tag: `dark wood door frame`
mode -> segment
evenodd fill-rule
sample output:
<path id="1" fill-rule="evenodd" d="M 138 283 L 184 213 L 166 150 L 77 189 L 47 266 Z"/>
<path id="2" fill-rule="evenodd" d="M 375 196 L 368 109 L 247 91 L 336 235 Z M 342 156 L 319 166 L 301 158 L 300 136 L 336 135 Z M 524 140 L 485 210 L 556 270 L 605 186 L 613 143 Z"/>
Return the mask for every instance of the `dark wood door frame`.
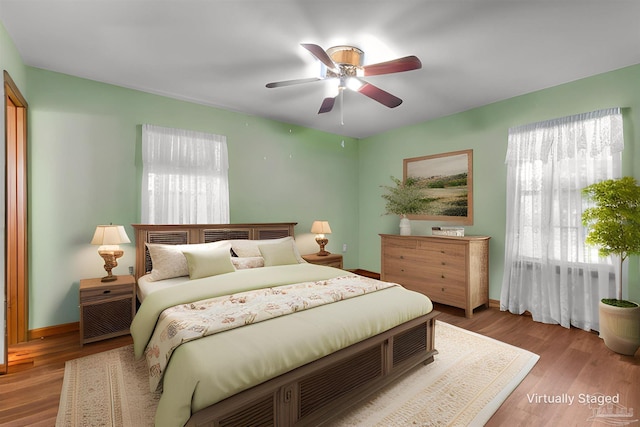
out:
<path id="1" fill-rule="evenodd" d="M 5 187 L 6 191 L 5 202 L 5 297 L 7 302 L 6 311 L 6 321 L 5 350 L 10 345 L 28 340 L 28 296 L 27 229 L 27 103 L 8 73 L 4 70 L 5 112 Z"/>

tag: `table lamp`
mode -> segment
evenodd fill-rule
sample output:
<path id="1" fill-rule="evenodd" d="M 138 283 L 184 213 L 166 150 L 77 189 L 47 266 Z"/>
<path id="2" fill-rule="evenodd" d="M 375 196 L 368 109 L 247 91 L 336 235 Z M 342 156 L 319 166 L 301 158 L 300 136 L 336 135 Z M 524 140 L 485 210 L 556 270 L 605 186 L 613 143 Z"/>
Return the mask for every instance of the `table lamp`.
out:
<path id="1" fill-rule="evenodd" d="M 320 251 L 315 255 L 322 256 L 327 256 L 331 252 L 325 251 L 325 247 L 329 240 L 325 236 L 325 234 L 331 234 L 331 230 L 328 221 L 314 221 L 311 228 L 311 232 L 316 234 L 316 241 L 320 247 Z"/>
<path id="2" fill-rule="evenodd" d="M 104 268 L 108 275 L 101 279 L 102 282 L 108 282 L 117 280 L 117 276 L 112 275 L 112 269 L 117 266 L 117 258 L 122 257 L 123 253 L 118 244 L 127 243 L 131 243 L 122 225 L 97 225 L 91 244 L 96 245 L 100 245 L 98 252 L 105 262 Z"/>

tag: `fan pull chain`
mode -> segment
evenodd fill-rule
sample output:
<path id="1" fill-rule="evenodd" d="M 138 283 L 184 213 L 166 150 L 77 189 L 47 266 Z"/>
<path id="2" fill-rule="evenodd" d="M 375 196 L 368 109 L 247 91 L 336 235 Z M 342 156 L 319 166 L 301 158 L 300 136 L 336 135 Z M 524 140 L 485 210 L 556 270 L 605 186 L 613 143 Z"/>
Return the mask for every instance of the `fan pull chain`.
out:
<path id="1" fill-rule="evenodd" d="M 344 95 L 344 91 L 341 87 L 340 92 L 340 105 L 341 123 L 342 127 L 344 124 L 344 110 L 343 106 L 344 100 L 343 102 Z"/>

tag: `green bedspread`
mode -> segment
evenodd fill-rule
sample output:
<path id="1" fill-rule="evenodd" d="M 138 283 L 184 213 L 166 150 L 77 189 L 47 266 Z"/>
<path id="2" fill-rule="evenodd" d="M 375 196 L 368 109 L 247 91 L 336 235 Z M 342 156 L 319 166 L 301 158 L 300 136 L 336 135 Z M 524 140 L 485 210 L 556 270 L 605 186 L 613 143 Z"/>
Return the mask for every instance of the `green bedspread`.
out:
<path id="1" fill-rule="evenodd" d="M 159 403 L 155 422 L 157 426 L 183 426 L 192 413 L 260 383 L 394 327 L 411 319 L 432 311 L 431 301 L 423 295 L 398 287 L 391 288 L 223 332 L 183 344 L 175 350 L 164 375 L 162 396 Z M 140 308 L 131 327 L 136 356 L 141 357 L 154 329 L 157 318 L 164 309 L 174 305 L 247 290 L 309 281 L 322 280 L 349 274 L 343 270 L 310 264 L 291 265 L 243 270 L 217 276 L 189 281 L 179 287 L 150 294 Z"/>

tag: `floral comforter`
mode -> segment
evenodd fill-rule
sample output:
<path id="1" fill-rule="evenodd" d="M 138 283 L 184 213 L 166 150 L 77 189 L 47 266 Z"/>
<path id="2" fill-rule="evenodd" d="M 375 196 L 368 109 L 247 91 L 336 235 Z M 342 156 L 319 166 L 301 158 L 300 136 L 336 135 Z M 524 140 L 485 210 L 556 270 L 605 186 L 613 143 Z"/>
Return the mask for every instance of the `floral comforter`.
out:
<path id="1" fill-rule="evenodd" d="M 174 306 L 163 311 L 159 318 L 154 333 L 145 350 L 149 371 L 150 390 L 154 391 L 159 387 L 166 367 L 174 350 L 183 343 L 220 332 L 339 301 L 399 285 L 353 275 L 348 275 L 325 280 L 300 283 L 247 291 Z"/>

